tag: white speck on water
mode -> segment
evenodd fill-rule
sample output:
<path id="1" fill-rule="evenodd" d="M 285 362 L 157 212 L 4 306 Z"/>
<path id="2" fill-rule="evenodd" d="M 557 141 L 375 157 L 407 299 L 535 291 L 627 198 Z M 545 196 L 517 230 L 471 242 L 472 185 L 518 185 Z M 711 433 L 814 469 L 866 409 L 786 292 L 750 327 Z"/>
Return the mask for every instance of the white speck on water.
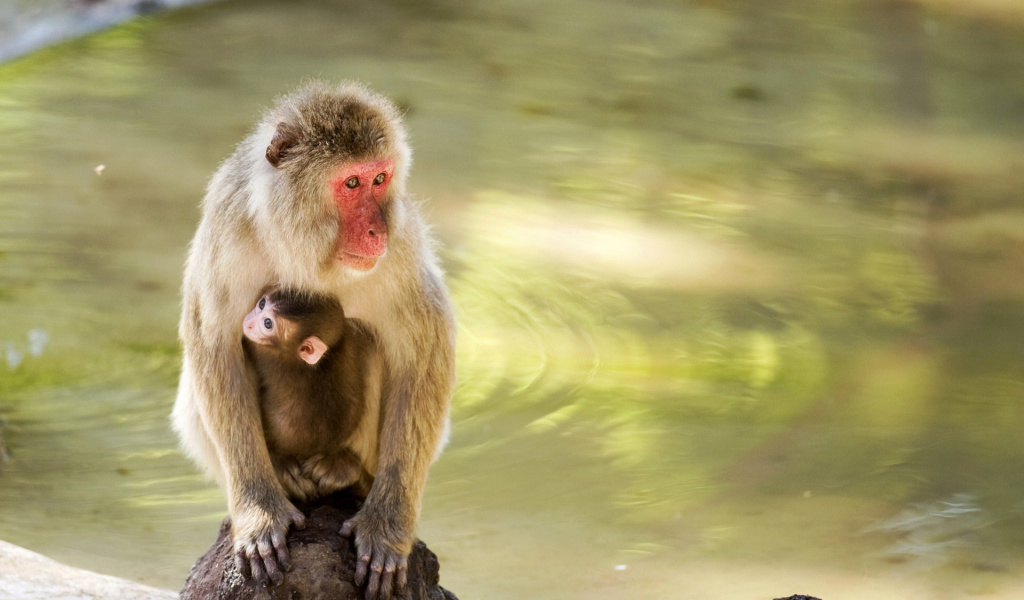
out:
<path id="1" fill-rule="evenodd" d="M 33 357 L 39 357 L 43 352 L 50 339 L 48 332 L 42 329 L 33 329 L 28 332 L 29 352 Z"/>
<path id="2" fill-rule="evenodd" d="M 8 341 L 6 344 L 5 358 L 9 368 L 14 369 L 20 365 L 23 359 L 23 355 L 15 348 L 13 343 Z"/>
<path id="3" fill-rule="evenodd" d="M 619 564 L 621 565 L 616 565 L 615 568 L 616 571 L 624 571 L 627 569 L 627 565 L 623 564 Z"/>

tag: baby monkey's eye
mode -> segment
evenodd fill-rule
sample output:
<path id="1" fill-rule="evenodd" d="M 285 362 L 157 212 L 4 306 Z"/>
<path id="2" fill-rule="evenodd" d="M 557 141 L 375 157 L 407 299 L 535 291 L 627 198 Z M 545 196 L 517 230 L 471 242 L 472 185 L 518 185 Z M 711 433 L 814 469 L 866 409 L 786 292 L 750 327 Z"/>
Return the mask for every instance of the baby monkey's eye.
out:
<path id="1" fill-rule="evenodd" d="M 383 183 L 386 177 L 386 174 L 382 172 L 383 173 L 380 173 L 375 177 L 373 181 L 375 185 L 379 185 Z"/>
<path id="2" fill-rule="evenodd" d="M 261 298 L 258 304 L 258 308 L 262 311 L 265 307 L 266 303 L 266 298 L 264 297 L 262 298 Z"/>
<path id="3" fill-rule="evenodd" d="M 348 188 L 355 188 L 359 185 L 359 181 L 358 177 L 353 176 L 346 181 L 345 184 Z"/>
<path id="4" fill-rule="evenodd" d="M 273 328 L 273 322 L 270 318 L 266 318 L 263 323 L 265 328 L 269 331 Z"/>

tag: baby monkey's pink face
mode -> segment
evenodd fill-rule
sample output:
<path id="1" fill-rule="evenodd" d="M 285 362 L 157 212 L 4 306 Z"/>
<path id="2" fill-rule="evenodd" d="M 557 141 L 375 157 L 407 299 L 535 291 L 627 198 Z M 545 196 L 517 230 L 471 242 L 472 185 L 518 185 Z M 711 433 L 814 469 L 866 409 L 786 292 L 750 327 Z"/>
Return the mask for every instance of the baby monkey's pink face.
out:
<path id="1" fill-rule="evenodd" d="M 274 300 L 271 294 L 264 294 L 254 308 L 243 320 L 243 333 L 250 341 L 263 346 L 273 346 L 288 353 L 295 352 L 298 358 L 311 365 L 317 364 L 328 349 L 327 344 L 314 334 L 299 341 L 296 336 L 301 332 L 301 326 L 290 319 L 278 315 Z"/>
<path id="2" fill-rule="evenodd" d="M 261 297 L 254 308 L 243 320 L 243 331 L 245 336 L 254 343 L 262 345 L 271 345 L 281 339 L 282 332 L 280 330 L 281 324 L 277 317 L 274 303 L 269 294 Z"/>

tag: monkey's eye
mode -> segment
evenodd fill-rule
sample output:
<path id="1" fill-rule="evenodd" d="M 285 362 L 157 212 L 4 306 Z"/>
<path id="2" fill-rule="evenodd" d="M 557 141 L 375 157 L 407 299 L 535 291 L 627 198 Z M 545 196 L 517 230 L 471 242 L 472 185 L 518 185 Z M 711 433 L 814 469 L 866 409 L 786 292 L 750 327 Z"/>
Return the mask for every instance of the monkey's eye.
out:
<path id="1" fill-rule="evenodd" d="M 353 176 L 346 181 L 345 184 L 348 188 L 354 188 L 358 187 L 359 183 L 359 181 L 358 177 Z"/>
<path id="2" fill-rule="evenodd" d="M 375 177 L 373 181 L 375 185 L 379 185 L 383 183 L 385 179 L 386 176 L 384 172 L 380 173 Z"/>
<path id="3" fill-rule="evenodd" d="M 263 298 L 261 298 L 258 304 L 258 308 L 261 310 L 265 309 L 266 299 L 264 296 Z"/>
<path id="4" fill-rule="evenodd" d="M 272 330 L 273 326 L 273 322 L 270 318 L 266 318 L 263 323 L 266 330 Z"/>

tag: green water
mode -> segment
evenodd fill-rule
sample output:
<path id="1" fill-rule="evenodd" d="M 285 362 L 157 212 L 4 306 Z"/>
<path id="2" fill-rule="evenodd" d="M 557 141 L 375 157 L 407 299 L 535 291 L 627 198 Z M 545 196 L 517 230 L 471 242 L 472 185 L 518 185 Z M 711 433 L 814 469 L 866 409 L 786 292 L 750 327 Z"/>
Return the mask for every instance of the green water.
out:
<path id="1" fill-rule="evenodd" d="M 214 537 L 225 501 L 180 454 L 168 422 L 180 360 L 176 337 L 180 271 L 206 180 L 273 98 L 309 76 L 363 79 L 406 105 L 417 158 L 411 184 L 436 227 L 460 326 L 453 442 L 430 476 L 419 533 L 441 557 L 442 584 L 468 599 L 770 598 L 804 592 L 827 599 L 1024 598 L 1024 436 L 1024 36 L 1024 11 L 1011 0 L 890 2 L 883 0 L 468 2 L 227 2 L 133 23 L 0 66 L 0 404 L 11 458 L 0 478 L 0 537 L 65 562 L 174 589 Z"/>

